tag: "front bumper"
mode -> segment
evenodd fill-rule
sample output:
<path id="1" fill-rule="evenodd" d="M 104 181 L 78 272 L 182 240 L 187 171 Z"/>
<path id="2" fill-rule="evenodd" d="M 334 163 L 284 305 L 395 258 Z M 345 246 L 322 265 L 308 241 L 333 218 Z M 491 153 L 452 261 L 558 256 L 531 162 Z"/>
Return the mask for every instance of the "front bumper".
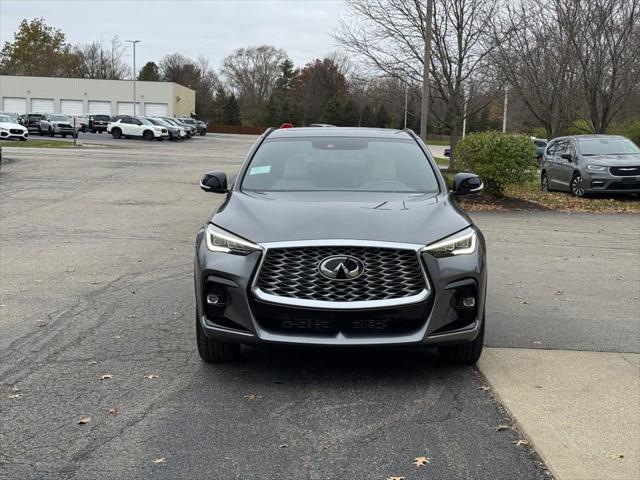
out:
<path id="1" fill-rule="evenodd" d="M 28 135 L 28 130 L 11 129 L 7 130 L 9 131 L 5 130 L 0 131 L 0 139 L 24 139 L 24 140 L 28 139 L 29 133 Z"/>
<path id="2" fill-rule="evenodd" d="M 601 172 L 589 172 L 584 175 L 585 191 L 592 193 L 640 193 L 640 176 L 615 176 L 607 171 Z"/>
<path id="3" fill-rule="evenodd" d="M 261 294 L 254 284 L 263 253 L 255 252 L 245 257 L 208 251 L 202 230 L 197 237 L 195 263 L 195 291 L 200 323 L 205 334 L 210 337 L 228 341 L 250 344 L 327 345 L 340 346 L 446 344 L 473 341 L 478 334 L 483 317 L 486 288 L 486 259 L 484 241 L 480 233 L 477 250 L 472 254 L 438 259 L 428 254 L 419 254 L 419 259 L 427 277 L 428 291 L 426 295 L 384 304 L 354 302 L 353 306 L 341 304 L 331 305 L 319 305 L 309 301 L 291 302 L 283 297 L 271 298 Z M 476 304 L 472 312 L 461 312 L 457 307 L 460 296 L 474 292 Z M 212 292 L 219 293 L 224 300 L 221 306 L 212 306 L 206 303 L 206 295 Z"/>
<path id="4" fill-rule="evenodd" d="M 64 134 L 73 135 L 77 132 L 76 131 L 73 127 L 59 126 L 54 126 L 56 125 L 52 126 L 52 129 L 55 134 Z"/>

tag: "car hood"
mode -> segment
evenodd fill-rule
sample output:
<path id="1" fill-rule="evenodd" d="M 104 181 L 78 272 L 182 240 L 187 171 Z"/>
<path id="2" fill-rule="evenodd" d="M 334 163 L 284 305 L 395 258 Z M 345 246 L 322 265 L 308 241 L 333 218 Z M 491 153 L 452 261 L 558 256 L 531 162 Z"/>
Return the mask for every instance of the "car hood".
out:
<path id="1" fill-rule="evenodd" d="M 583 155 L 583 157 L 587 163 L 591 163 L 599 165 L 612 166 L 635 166 L 640 165 L 640 154 L 632 154 L 628 155 Z"/>
<path id="2" fill-rule="evenodd" d="M 471 220 L 449 196 L 422 195 L 364 192 L 271 192 L 262 194 L 256 193 L 231 192 L 225 201 L 211 217 L 211 222 L 226 230 L 257 243 L 284 241 L 335 239 L 368 240 L 420 244 L 428 244 L 461 230 L 471 224 Z"/>
<path id="3" fill-rule="evenodd" d="M 26 128 L 20 124 L 8 122 L 0 122 L 0 128 L 9 129 L 15 129 L 26 130 Z"/>

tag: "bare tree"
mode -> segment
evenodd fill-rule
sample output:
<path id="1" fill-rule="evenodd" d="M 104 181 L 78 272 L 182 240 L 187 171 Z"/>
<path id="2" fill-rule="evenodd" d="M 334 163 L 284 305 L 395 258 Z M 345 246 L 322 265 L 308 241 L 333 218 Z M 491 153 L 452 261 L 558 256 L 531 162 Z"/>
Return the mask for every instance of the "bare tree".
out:
<path id="1" fill-rule="evenodd" d="M 465 116 L 463 88 L 473 81 L 475 89 L 490 88 L 497 90 L 488 57 L 495 45 L 495 39 L 490 33 L 490 22 L 498 7 L 498 0 L 439 0 L 434 2 L 432 27 L 433 31 L 430 72 L 432 96 L 446 106 L 444 114 L 433 110 L 434 98 L 430 104 L 430 111 L 438 122 L 450 130 L 452 152 L 454 152 L 462 122 Z M 340 25 L 334 36 L 348 51 L 360 57 L 372 69 L 400 79 L 407 83 L 418 84 L 422 82 L 424 61 L 424 45 L 426 40 L 425 21 L 426 3 L 421 0 L 346 0 L 351 14 L 341 20 Z M 455 158 L 453 154 L 450 159 L 450 167 L 455 168 Z M 467 110 L 466 115 L 472 115 L 475 111 Z"/>
<path id="2" fill-rule="evenodd" d="M 130 73 L 130 69 L 123 59 L 124 55 L 124 47 L 118 37 L 114 36 L 107 46 L 103 41 L 95 41 L 91 43 L 82 45 L 77 45 L 74 50 L 74 54 L 78 57 L 80 74 L 83 78 L 102 79 L 125 79 Z"/>
<path id="3" fill-rule="evenodd" d="M 587 2 L 583 0 L 553 0 L 557 14 L 558 22 L 567 33 L 571 48 L 571 53 L 577 60 L 584 98 L 591 124 L 596 133 L 605 133 L 612 120 L 621 109 L 634 90 L 640 86 L 640 0 L 599 0 L 595 2 Z"/>
<path id="4" fill-rule="evenodd" d="M 256 124 L 261 121 L 263 114 L 263 109 L 276 83 L 280 72 L 279 67 L 282 61 L 288 58 L 285 51 L 264 45 L 256 47 L 242 48 L 236 50 L 223 61 L 222 72 L 227 80 L 229 87 L 237 93 L 240 99 L 240 106 L 243 122 L 250 124 Z"/>
<path id="5" fill-rule="evenodd" d="M 494 35 L 501 38 L 491 56 L 500 73 L 536 122 L 546 130 L 547 136 L 552 137 L 564 133 L 568 125 L 573 118 L 578 107 L 575 93 L 578 88 L 576 61 L 569 44 L 566 28 L 560 24 L 549 1 L 533 0 L 523 0 L 511 4 L 507 4 L 494 21 L 493 26 Z"/>

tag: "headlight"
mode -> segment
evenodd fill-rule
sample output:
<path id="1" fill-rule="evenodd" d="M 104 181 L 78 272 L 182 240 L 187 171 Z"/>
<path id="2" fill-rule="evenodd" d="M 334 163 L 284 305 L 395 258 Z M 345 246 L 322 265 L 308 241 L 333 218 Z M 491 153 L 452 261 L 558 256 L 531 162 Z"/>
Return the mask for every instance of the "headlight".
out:
<path id="1" fill-rule="evenodd" d="M 606 166 L 596 165 L 589 164 L 588 166 L 587 164 L 587 169 L 591 171 L 603 171 L 607 168 Z"/>
<path id="2" fill-rule="evenodd" d="M 470 254 L 476 251 L 477 235 L 475 231 L 472 227 L 470 227 L 445 239 L 424 247 L 420 250 L 426 252 L 438 258 L 460 255 Z"/>
<path id="3" fill-rule="evenodd" d="M 260 246 L 225 231 L 213 225 L 209 224 L 206 231 L 207 246 L 210 251 L 227 253 L 241 255 L 247 255 L 257 250 L 261 250 Z"/>

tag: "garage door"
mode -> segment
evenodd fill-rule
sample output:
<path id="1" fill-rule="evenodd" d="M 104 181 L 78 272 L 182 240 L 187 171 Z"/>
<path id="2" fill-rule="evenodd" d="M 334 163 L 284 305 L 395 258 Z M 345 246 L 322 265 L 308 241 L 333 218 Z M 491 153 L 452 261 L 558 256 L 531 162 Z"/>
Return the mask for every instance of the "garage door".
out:
<path id="1" fill-rule="evenodd" d="M 90 114 L 99 115 L 112 115 L 111 106 L 111 102 L 107 101 L 91 101 L 91 99 L 88 103 L 88 109 Z"/>
<path id="2" fill-rule="evenodd" d="M 26 98 L 10 97 L 4 97 L 3 100 L 2 111 L 9 113 L 18 113 L 22 114 L 27 113 L 26 108 Z"/>
<path id="3" fill-rule="evenodd" d="M 168 117 L 168 105 L 165 103 L 145 103 L 144 107 L 145 115 L 152 117 Z"/>
<path id="4" fill-rule="evenodd" d="M 135 114 L 133 110 L 133 102 L 117 102 L 117 113 L 118 115 L 139 115 L 140 107 L 139 103 L 136 101 L 136 110 Z"/>
<path id="5" fill-rule="evenodd" d="M 31 101 L 31 112 L 40 113 L 54 113 L 54 99 L 45 99 L 33 98 Z"/>
<path id="6" fill-rule="evenodd" d="M 60 113 L 73 116 L 80 115 L 85 112 L 83 112 L 83 100 L 64 100 L 64 99 L 60 101 Z"/>

